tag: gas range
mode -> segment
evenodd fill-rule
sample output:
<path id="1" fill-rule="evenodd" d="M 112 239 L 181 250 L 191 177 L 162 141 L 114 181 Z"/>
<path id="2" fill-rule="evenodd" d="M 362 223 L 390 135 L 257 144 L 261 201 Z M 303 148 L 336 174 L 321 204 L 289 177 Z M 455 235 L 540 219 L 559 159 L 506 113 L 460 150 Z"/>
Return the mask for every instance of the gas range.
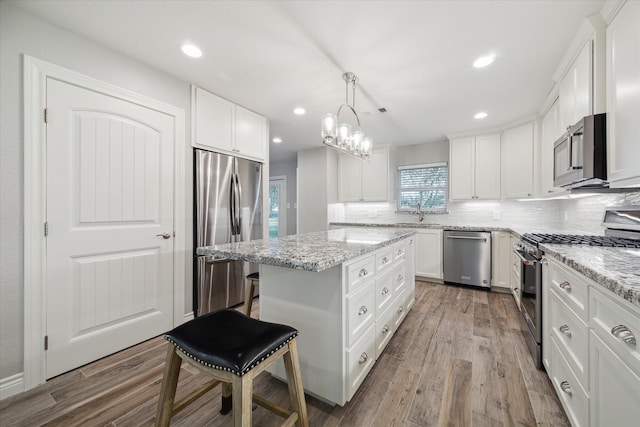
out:
<path id="1" fill-rule="evenodd" d="M 625 238 L 608 236 L 561 234 L 531 233 L 525 233 L 522 238 L 533 245 L 544 244 L 558 244 L 581 245 L 585 245 L 607 247 L 634 248 L 640 248 L 640 240 L 635 240 L 631 238 Z"/>

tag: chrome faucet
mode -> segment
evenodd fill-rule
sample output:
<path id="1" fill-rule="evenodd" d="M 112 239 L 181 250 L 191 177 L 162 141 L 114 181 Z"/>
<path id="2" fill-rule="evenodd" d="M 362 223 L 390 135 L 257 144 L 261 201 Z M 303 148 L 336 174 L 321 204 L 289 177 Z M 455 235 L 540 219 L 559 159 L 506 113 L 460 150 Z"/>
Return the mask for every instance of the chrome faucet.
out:
<path id="1" fill-rule="evenodd" d="M 421 210 L 421 206 L 419 202 L 417 205 L 417 210 L 413 213 L 417 214 L 419 219 L 418 220 L 419 223 L 423 221 L 424 219 L 425 212 Z"/>

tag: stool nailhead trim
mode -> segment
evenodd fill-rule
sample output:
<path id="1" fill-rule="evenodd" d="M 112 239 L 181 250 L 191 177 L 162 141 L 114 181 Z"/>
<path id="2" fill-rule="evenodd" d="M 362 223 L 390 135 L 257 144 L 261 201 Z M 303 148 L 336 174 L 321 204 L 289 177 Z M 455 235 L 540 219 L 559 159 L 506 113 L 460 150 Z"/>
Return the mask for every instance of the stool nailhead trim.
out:
<path id="1" fill-rule="evenodd" d="M 179 351 L 187 356 L 193 360 L 205 366 L 218 370 L 227 371 L 239 376 L 242 376 L 266 359 L 285 345 L 289 343 L 293 338 L 297 337 L 298 333 L 297 332 L 279 346 L 266 355 L 258 361 L 253 364 L 249 367 L 245 368 L 241 373 L 236 372 L 235 370 L 224 367 L 211 364 L 203 361 L 197 358 L 189 352 L 183 349 L 168 336 L 166 335 L 163 337 L 176 347 Z"/>

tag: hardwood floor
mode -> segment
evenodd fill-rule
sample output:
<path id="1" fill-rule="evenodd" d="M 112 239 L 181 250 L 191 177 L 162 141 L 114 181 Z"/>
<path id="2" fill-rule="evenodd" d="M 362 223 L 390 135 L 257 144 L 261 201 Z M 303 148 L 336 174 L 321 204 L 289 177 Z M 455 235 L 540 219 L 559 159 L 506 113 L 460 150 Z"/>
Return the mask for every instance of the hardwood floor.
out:
<path id="1" fill-rule="evenodd" d="M 541 426 L 570 426 L 545 372 L 535 369 L 522 334 L 524 324 L 510 295 L 425 282 L 416 282 L 416 303 L 354 398 L 343 407 L 329 405 L 307 395 L 310 426 Z M 0 402 L 0 426 L 153 426 L 167 343 L 158 337 L 50 380 L 46 384 Z M 230 415 L 219 415 L 220 391 L 218 387 L 174 417 L 172 426 L 230 426 Z M 285 407 L 289 406 L 289 395 L 285 384 L 262 372 L 257 379 L 253 391 Z M 178 389 L 177 400 L 209 380 L 208 376 L 183 363 Z M 254 426 L 280 425 L 281 419 L 258 406 L 254 411 Z M 252 311 L 256 317 L 260 304 L 256 301 Z"/>

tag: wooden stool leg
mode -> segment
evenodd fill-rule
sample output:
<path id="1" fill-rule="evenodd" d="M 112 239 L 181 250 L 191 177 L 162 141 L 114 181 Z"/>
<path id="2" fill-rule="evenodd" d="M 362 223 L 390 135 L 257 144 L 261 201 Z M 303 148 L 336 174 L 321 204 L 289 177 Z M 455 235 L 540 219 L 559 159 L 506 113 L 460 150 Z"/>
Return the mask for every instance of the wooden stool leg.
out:
<path id="1" fill-rule="evenodd" d="M 250 318 L 251 313 L 252 305 L 254 294 L 255 287 L 254 286 L 254 279 L 246 279 L 245 286 L 245 293 L 244 310 L 244 314 Z"/>
<path id="2" fill-rule="evenodd" d="M 234 375 L 232 384 L 233 426 L 236 427 L 251 427 L 252 423 L 252 394 L 253 372 L 250 371 L 243 376 L 242 377 Z"/>
<path id="3" fill-rule="evenodd" d="M 309 427 L 308 423 L 307 410 L 298 358 L 296 339 L 294 339 L 288 343 L 289 351 L 283 355 L 290 399 L 294 409 L 298 414 L 298 419 L 296 422 L 296 426 L 301 427 Z"/>
<path id="4" fill-rule="evenodd" d="M 228 383 L 222 383 L 222 388 L 221 407 L 220 414 L 225 415 L 229 413 L 232 408 L 232 384 Z"/>
<path id="5" fill-rule="evenodd" d="M 163 427 L 169 426 L 173 411 L 173 407 L 182 359 L 178 355 L 175 347 L 169 343 L 163 376 L 156 417 L 156 426 Z"/>

